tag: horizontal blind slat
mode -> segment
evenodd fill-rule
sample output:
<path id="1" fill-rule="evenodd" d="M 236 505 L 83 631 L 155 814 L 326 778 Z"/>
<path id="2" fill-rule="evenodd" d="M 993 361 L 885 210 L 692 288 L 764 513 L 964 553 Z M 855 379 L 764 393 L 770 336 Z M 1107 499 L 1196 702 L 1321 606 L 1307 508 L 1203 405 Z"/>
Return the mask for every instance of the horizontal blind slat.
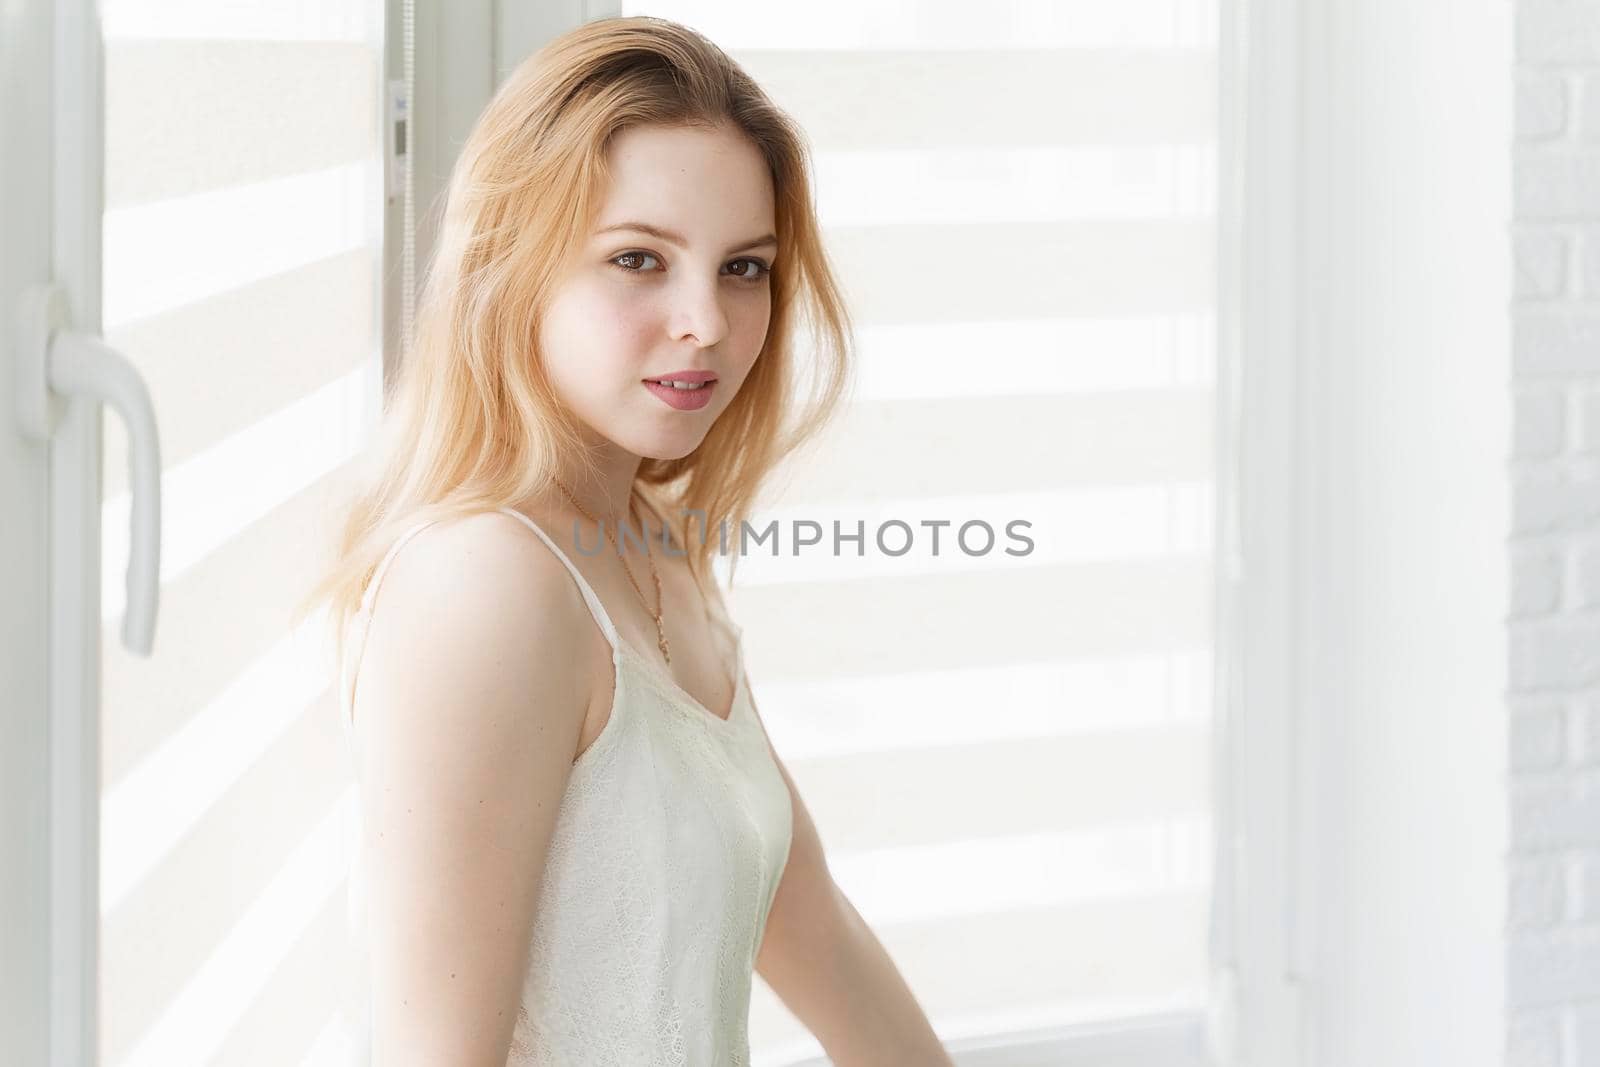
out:
<path id="1" fill-rule="evenodd" d="M 375 360 L 374 325 L 378 318 L 377 267 L 370 250 L 357 248 L 110 330 L 107 341 L 137 365 L 150 391 L 160 427 L 163 465 L 170 471 L 225 443 L 244 428 L 289 409 Z M 107 420 L 105 430 L 103 492 L 108 499 L 127 492 L 126 432 L 119 420 Z M 310 426 L 291 432 L 303 439 Z"/>
<path id="2" fill-rule="evenodd" d="M 1134 389 L 1213 387 L 1215 376 L 1215 321 L 1208 312 L 1163 315 L 1068 317 L 1059 314 L 1007 321 L 948 321 L 933 323 L 866 324 L 856 328 L 860 350 L 869 357 L 859 362 L 852 399 L 871 400 L 1106 392 Z"/>
<path id="3" fill-rule="evenodd" d="M 1047 737 L 814 759 L 785 761 L 830 852 L 923 845 L 952 840 L 972 840 L 1192 815 L 1206 809 L 1209 782 L 1204 755 L 1210 722 L 1201 721 L 1060 737 Z"/>
<path id="4" fill-rule="evenodd" d="M 371 0 L 198 0 L 98 0 L 103 34 L 108 44 L 126 40 L 267 41 L 360 41 L 375 49 L 382 47 L 383 8 Z"/>
<path id="5" fill-rule="evenodd" d="M 101 328 L 110 332 L 131 321 L 175 309 L 338 254 L 362 249 L 376 256 L 381 245 L 382 169 L 376 157 L 362 161 L 108 210 L 103 221 L 104 296 Z"/>
<path id="6" fill-rule="evenodd" d="M 726 599 L 744 629 L 750 673 L 758 692 L 762 681 L 826 676 L 842 680 L 931 669 L 1072 661 L 1195 648 L 1210 642 L 1211 559 L 1206 555 L 1008 569 L 991 572 L 955 572 L 857 582 L 822 581 L 742 588 L 736 583 Z"/>
<path id="7" fill-rule="evenodd" d="M 913 8 L 859 4 L 858 0 L 810 0 L 804 19 L 777 17 L 758 5 L 729 4 L 724 0 L 650 0 L 648 13 L 690 25 L 730 50 L 781 48 L 836 52 L 862 49 L 915 48 L 920 50 L 1023 47 L 1061 49 L 1091 47 L 1158 47 L 1214 45 L 1216 40 L 1217 0 L 1118 0 L 1113 5 L 1100 0 L 995 0 L 978 11 L 966 0 L 917 0 Z M 640 6 L 626 2 L 624 9 Z"/>
<path id="8" fill-rule="evenodd" d="M 256 997 L 220 1043 L 214 1063 L 238 1067 L 276 1067 L 286 1065 L 345 1067 L 351 1042 L 346 1038 L 318 1047 L 331 1016 L 345 1028 L 366 1005 L 359 990 L 352 990 L 344 966 L 346 946 L 345 884 L 341 882 L 325 901 L 320 911 L 292 941 Z"/>
<path id="9" fill-rule="evenodd" d="M 765 679 L 759 683 L 761 717 L 775 747 L 786 761 L 878 752 L 888 758 L 904 747 L 951 746 L 1011 739 L 1072 736 L 1115 728 L 1147 727 L 1208 718 L 1211 714 L 1211 656 L 1203 644 L 1191 649 L 1154 654 L 977 667 L 944 666 L 934 669 L 836 679 L 825 674 L 788 682 Z"/>
<path id="10" fill-rule="evenodd" d="M 1060 908 L 1031 909 L 947 918 L 883 929 L 878 936 L 925 1011 L 937 1023 L 942 1036 L 992 1035 L 1052 1025 L 1198 1006 L 1194 991 L 1205 979 L 1206 894 L 1176 893 L 1098 901 Z M 751 1028 L 768 1047 L 804 1039 L 804 1030 L 763 981 L 752 993 Z"/>
<path id="11" fill-rule="evenodd" d="M 322 479 L 337 477 L 348 464 L 358 461 L 362 433 L 378 403 L 376 393 L 380 366 L 374 358 L 306 396 L 241 429 L 209 449 L 162 472 L 163 528 L 161 581 L 176 580 L 253 524 Z M 131 497 L 127 492 L 103 500 L 101 558 L 105 573 L 114 573 L 128 557 Z M 112 620 L 123 612 L 126 590 L 114 583 L 102 588 L 102 619 Z"/>
<path id="12" fill-rule="evenodd" d="M 857 306 L 853 309 L 859 324 L 1006 321 L 1041 317 L 1166 315 L 1208 313 L 1214 304 L 1214 224 L 1208 220 L 1081 220 L 1064 222 L 990 222 L 960 226 L 920 225 L 839 228 L 829 233 L 830 257 Z"/>
<path id="13" fill-rule="evenodd" d="M 815 155 L 816 182 L 821 192 L 818 211 L 825 227 L 933 225 L 945 226 L 1023 222 L 1031 226 L 1078 220 L 1154 221 L 1164 219 L 1202 219 L 1214 216 L 1216 146 L 1204 144 L 1087 145 L 1013 147 L 825 150 Z"/>
<path id="14" fill-rule="evenodd" d="M 824 440 L 784 464 L 778 477 L 786 486 L 785 503 L 797 508 L 816 500 L 868 498 L 881 494 L 886 486 L 900 499 L 988 492 L 1023 492 L 1088 486 L 1188 482 L 1209 477 L 1212 460 L 1203 446 L 1212 430 L 1211 393 L 1207 388 L 1131 390 L 1096 393 L 928 398 L 857 402 L 841 412 Z"/>
<path id="15" fill-rule="evenodd" d="M 1214 140 L 1216 53 L 1208 48 L 1142 49 L 1013 49 L 950 51 L 730 50 L 734 57 L 805 130 L 815 150 L 992 147 L 1074 144 L 1204 143 Z M 1048 106 L 1015 106 L 1015 101 L 1049 101 Z"/>
<path id="16" fill-rule="evenodd" d="M 333 534 L 334 505 L 349 488 L 354 467 L 344 466 L 329 473 L 239 529 L 177 577 L 163 582 L 157 641 L 158 654 L 149 659 L 137 657 L 119 645 L 116 617 L 103 621 L 102 677 L 103 681 L 102 752 L 103 788 L 111 788 L 154 749 L 230 688 L 290 632 L 291 612 L 304 590 L 310 566 L 322 556 Z"/>
<path id="17" fill-rule="evenodd" d="M 1179 816 L 1160 816 L 1140 821 L 1121 819 L 1101 825 L 1005 833 L 999 836 L 940 839 L 926 843 L 829 852 L 829 870 L 858 911 L 874 928 L 1003 910 L 1064 906 L 1095 900 L 1203 890 L 1210 876 L 1209 847 L 1211 820 L 1203 810 Z"/>
<path id="18" fill-rule="evenodd" d="M 218 937 L 196 934 L 184 916 L 170 912 L 142 930 L 142 937 L 126 954 L 127 967 L 104 979 L 122 998 L 116 1023 L 105 1024 L 101 1047 L 110 1049 L 107 1061 L 123 1067 L 161 1067 L 177 1063 L 213 1063 L 215 1051 L 253 1007 L 294 945 L 322 917 L 342 911 L 353 790 L 347 786 L 339 799 L 321 813 L 314 825 L 288 824 L 301 835 L 262 884 L 244 885 L 237 891 L 218 891 L 216 874 L 204 879 L 192 872 L 186 887 L 169 887 L 169 909 L 194 900 L 196 884 L 218 892 L 226 906 L 218 917 L 228 923 Z"/>
<path id="19" fill-rule="evenodd" d="M 105 197 L 108 208 L 117 209 L 209 190 L 311 172 L 367 159 L 377 152 L 379 56 L 363 43 L 305 42 L 139 41 L 107 44 L 106 55 Z"/>

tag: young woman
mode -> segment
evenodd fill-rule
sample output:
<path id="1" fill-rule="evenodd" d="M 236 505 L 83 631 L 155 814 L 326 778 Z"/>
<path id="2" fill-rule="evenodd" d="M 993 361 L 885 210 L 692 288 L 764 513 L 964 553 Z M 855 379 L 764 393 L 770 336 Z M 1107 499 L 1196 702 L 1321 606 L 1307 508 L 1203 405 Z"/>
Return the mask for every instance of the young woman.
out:
<path id="1" fill-rule="evenodd" d="M 408 357 L 392 388 L 367 485 L 351 507 L 330 573 L 307 603 L 327 602 L 338 627 L 342 709 L 357 759 L 364 827 L 352 898 L 370 986 L 370 1053 L 376 1065 L 745 1065 L 752 974 L 758 971 L 839 1066 L 950 1063 L 890 958 L 831 878 L 814 825 L 762 726 L 744 669 L 742 631 L 728 616 L 709 567 L 720 522 L 736 533 L 767 473 L 818 431 L 846 389 L 850 325 L 818 235 L 801 132 L 722 51 L 694 32 L 660 19 L 596 20 L 553 42 L 515 69 L 478 121 L 455 167 Z M 800 313 L 808 313 L 818 351 L 795 352 Z"/>

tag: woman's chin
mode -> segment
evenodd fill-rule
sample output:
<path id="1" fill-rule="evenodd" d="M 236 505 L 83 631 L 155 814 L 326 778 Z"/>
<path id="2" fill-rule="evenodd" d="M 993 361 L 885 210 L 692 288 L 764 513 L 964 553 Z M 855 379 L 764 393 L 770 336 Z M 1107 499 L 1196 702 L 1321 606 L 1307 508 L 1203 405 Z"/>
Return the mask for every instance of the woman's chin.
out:
<path id="1" fill-rule="evenodd" d="M 644 459 L 660 461 L 669 461 L 681 459 L 693 453 L 703 441 L 705 433 L 690 434 L 680 432 L 671 434 L 644 435 L 637 441 L 638 447 L 629 449 Z"/>

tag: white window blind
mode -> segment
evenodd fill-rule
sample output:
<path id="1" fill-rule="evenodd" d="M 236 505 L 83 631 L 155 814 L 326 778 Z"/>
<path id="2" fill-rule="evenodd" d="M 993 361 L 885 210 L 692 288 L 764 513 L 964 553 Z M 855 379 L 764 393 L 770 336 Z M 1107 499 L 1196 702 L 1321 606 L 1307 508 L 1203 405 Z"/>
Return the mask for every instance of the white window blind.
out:
<path id="1" fill-rule="evenodd" d="M 106 1065 L 341 1063 L 339 1006 L 348 1004 L 344 877 L 353 845 L 354 801 L 320 619 L 292 632 L 290 612 L 325 544 L 331 495 L 375 421 L 381 401 L 380 279 L 383 273 L 382 0 L 103 0 L 106 88 L 103 326 L 111 344 L 137 362 L 153 397 L 164 445 L 161 607 L 153 658 L 130 657 L 114 637 L 123 606 L 121 582 L 104 581 L 100 1060 Z M 126 440 L 118 420 L 105 420 L 104 575 L 122 575 L 127 555 Z"/>
<path id="2" fill-rule="evenodd" d="M 746 629 L 753 691 L 777 747 L 816 819 L 837 880 L 885 944 L 945 1040 L 1203 1009 L 1211 877 L 1210 780 L 1217 17 L 1214 1 L 810 3 L 800 19 L 789 6 L 666 0 L 623 4 L 621 13 L 663 16 L 697 28 L 736 58 L 807 131 L 815 157 L 818 207 L 857 322 L 862 362 L 855 396 L 825 443 L 787 471 L 781 493 L 754 525 L 820 522 L 823 546 L 742 557 L 729 605 Z M 756 983 L 751 1034 L 760 1062 L 780 1065 L 821 1050 L 764 983 Z M 956 526 L 980 518 L 1001 534 L 1013 518 L 1031 520 L 1032 553 L 965 555 L 952 544 Z M 873 535 L 883 523 L 949 520 L 937 556 L 925 532 L 899 557 L 877 551 Z M 864 523 L 867 548 L 831 551 L 833 522 L 849 533 Z"/>

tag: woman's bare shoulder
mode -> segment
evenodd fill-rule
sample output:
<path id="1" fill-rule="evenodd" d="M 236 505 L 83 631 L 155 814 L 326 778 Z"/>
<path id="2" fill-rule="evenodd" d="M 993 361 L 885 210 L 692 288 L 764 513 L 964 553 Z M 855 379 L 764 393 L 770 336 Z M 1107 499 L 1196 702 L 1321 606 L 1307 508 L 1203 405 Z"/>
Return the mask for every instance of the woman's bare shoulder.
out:
<path id="1" fill-rule="evenodd" d="M 456 692 L 499 693 L 506 699 L 538 693 L 552 713 L 565 720 L 587 705 L 584 645 L 593 627 L 581 595 L 563 563 L 529 530 L 512 517 L 498 512 L 482 512 L 441 520 L 421 530 L 397 553 L 373 598 L 357 693 L 358 705 L 377 701 L 387 689 L 386 701 L 418 705 L 449 703 Z"/>

